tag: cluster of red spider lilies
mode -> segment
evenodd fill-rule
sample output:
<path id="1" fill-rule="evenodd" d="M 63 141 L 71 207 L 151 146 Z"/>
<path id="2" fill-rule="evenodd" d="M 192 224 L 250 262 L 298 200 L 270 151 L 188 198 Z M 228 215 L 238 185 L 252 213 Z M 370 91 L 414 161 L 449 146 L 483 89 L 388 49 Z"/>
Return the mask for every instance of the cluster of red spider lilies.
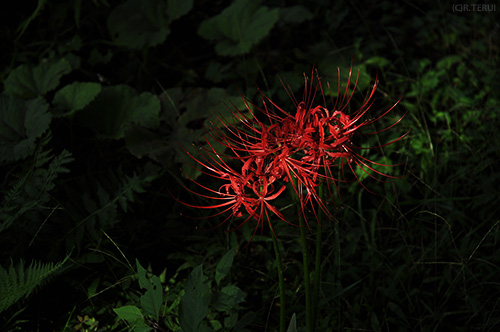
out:
<path id="1" fill-rule="evenodd" d="M 344 170 L 350 170 L 358 180 L 354 167 L 359 167 L 370 176 L 380 181 L 372 172 L 387 177 L 393 177 L 375 169 L 373 165 L 384 166 L 396 166 L 377 163 L 362 156 L 359 151 L 364 148 L 354 145 L 353 138 L 363 127 L 367 127 L 386 115 L 396 106 L 397 102 L 392 107 L 376 118 L 362 119 L 373 103 L 373 98 L 377 85 L 376 81 L 359 109 L 351 114 L 345 114 L 357 85 L 359 73 L 351 91 L 351 69 L 345 91 L 341 94 L 340 88 L 340 70 L 337 96 L 332 109 L 327 109 L 324 91 L 319 77 L 310 79 L 305 77 L 304 97 L 299 103 L 287 89 L 296 110 L 293 114 L 281 108 L 261 93 L 263 107 L 258 107 L 245 100 L 245 104 L 249 115 L 236 109 L 232 109 L 232 119 L 219 118 L 223 126 L 213 126 L 206 139 L 208 148 L 201 149 L 198 157 L 187 152 L 197 163 L 203 167 L 200 171 L 224 182 L 218 189 L 213 189 L 193 180 L 198 186 L 216 195 L 212 196 L 190 191 L 200 196 L 221 202 L 207 206 L 199 206 L 183 203 L 191 207 L 208 209 L 224 208 L 214 216 L 230 212 L 224 222 L 233 217 L 243 218 L 237 229 L 253 218 L 258 222 L 253 234 L 266 220 L 273 232 L 270 214 L 286 222 L 290 223 L 272 202 L 285 192 L 287 187 L 292 188 L 298 200 L 304 220 L 308 209 L 317 217 L 316 207 L 322 210 L 327 217 L 334 218 L 317 191 L 321 183 L 326 183 L 326 188 L 337 188 L 337 182 L 345 181 Z M 210 143 L 209 137 L 223 145 L 230 151 L 233 155 L 221 155 Z M 377 134 L 391 128 L 401 121 L 402 117 L 384 129 L 362 134 Z M 393 143 L 403 138 L 406 134 L 392 141 L 372 148 L 379 148 Z M 317 94 L 322 97 L 322 105 L 314 106 Z M 239 167 L 230 167 L 230 160 L 238 160 Z M 337 178 L 332 174 L 341 174 Z"/>

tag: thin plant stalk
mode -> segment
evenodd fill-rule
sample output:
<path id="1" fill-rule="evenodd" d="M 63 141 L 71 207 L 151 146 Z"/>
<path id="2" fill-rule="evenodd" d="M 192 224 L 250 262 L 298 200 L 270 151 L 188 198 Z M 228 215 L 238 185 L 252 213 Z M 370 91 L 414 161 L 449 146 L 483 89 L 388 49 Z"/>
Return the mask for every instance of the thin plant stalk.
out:
<path id="1" fill-rule="evenodd" d="M 302 251 L 303 263 L 304 285 L 305 292 L 306 312 L 306 332 L 313 332 L 312 318 L 311 295 L 310 283 L 309 270 L 309 261 L 307 247 L 306 230 L 307 226 L 305 222 L 301 203 L 300 198 L 297 194 L 295 197 L 296 201 L 299 221 L 300 235 L 299 241 L 301 246 Z M 295 188 L 298 188 L 298 178 L 293 178 Z"/>
<path id="2" fill-rule="evenodd" d="M 285 332 L 285 323 L 286 325 L 285 319 L 286 309 L 285 302 L 285 289 L 283 275 L 282 260 L 279 245 L 277 240 L 275 236 L 271 236 L 273 240 L 274 247 L 277 267 L 279 283 L 280 295 L 280 332 Z"/>
<path id="3" fill-rule="evenodd" d="M 306 226 L 301 212 L 299 216 L 300 230 L 300 242 L 302 249 L 303 262 L 304 284 L 305 291 L 306 309 L 306 332 L 312 332 L 311 305 L 310 279 L 309 276 L 309 267 L 306 236 Z"/>
<path id="4" fill-rule="evenodd" d="M 316 243 L 315 271 L 314 273 L 312 307 L 312 326 L 314 329 L 316 325 L 317 311 L 319 296 L 319 288 L 321 280 L 321 257 L 322 253 L 321 249 L 322 247 L 321 243 L 322 239 L 322 228 L 323 210 L 318 208 L 317 220 Z M 320 184 L 318 193 L 320 199 L 323 199 L 323 184 Z"/>

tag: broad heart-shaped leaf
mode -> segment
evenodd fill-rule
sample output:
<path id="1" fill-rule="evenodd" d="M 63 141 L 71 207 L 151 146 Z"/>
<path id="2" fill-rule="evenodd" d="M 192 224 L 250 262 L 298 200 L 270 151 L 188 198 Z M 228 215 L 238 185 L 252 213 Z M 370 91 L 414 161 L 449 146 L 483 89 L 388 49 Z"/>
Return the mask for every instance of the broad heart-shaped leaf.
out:
<path id="1" fill-rule="evenodd" d="M 157 128 L 159 124 L 159 118 L 160 104 L 158 98 L 153 94 L 146 92 L 139 95 L 134 89 L 126 85 L 118 85 L 103 88 L 100 94 L 86 107 L 77 113 L 77 118 L 83 123 L 95 131 L 102 136 L 107 138 L 120 139 L 124 137 L 125 129 L 131 124 L 136 124 L 148 128 Z"/>
<path id="2" fill-rule="evenodd" d="M 51 115 L 47 113 L 48 105 L 41 97 L 26 101 L 10 96 L 2 94 L 0 97 L 0 162 L 10 162 L 19 160 L 26 157 L 34 151 L 36 139 L 40 137 L 49 127 L 51 120 Z"/>
<path id="3" fill-rule="evenodd" d="M 101 92 L 102 88 L 99 83 L 81 82 L 75 82 L 68 85 L 59 90 L 54 96 L 53 103 L 58 109 L 55 115 L 69 116 L 82 109 L 90 103 Z"/>
<path id="4" fill-rule="evenodd" d="M 67 74 L 71 71 L 71 67 L 68 61 L 64 58 L 57 61 L 52 60 L 43 62 L 35 67 L 26 64 L 18 67 L 11 72 L 4 82 L 6 94 L 20 97 L 24 99 L 29 99 L 44 95 L 48 92 L 54 89 L 59 85 L 60 79 L 63 75 Z"/>
<path id="5" fill-rule="evenodd" d="M 140 287 L 146 290 L 145 294 L 141 296 L 140 301 L 142 309 L 148 314 L 150 314 L 157 322 L 159 319 L 159 315 L 161 306 L 163 302 L 163 295 L 161 283 L 157 276 L 152 276 L 152 283 L 146 276 L 146 270 L 142 267 L 136 258 L 136 263 L 137 267 L 139 283 Z"/>
<path id="6" fill-rule="evenodd" d="M 107 25 L 112 38 L 115 44 L 135 49 L 141 49 L 145 47 L 149 47 L 163 43 L 170 32 L 167 16 L 167 8 L 165 0 L 128 0 L 121 4 L 115 7 L 108 18 Z"/>
<path id="7" fill-rule="evenodd" d="M 198 332 L 201 321 L 207 316 L 210 299 L 210 288 L 209 283 L 203 273 L 202 264 L 193 270 L 190 275 L 185 284 L 185 292 L 183 297 L 181 298 L 179 310 L 179 321 L 183 332 Z"/>
<path id="8" fill-rule="evenodd" d="M 216 52 L 220 55 L 240 55 L 248 53 L 253 45 L 257 43 L 268 34 L 279 18 L 279 9 L 273 9 L 269 10 L 266 6 L 260 6 L 261 1 L 249 0 L 236 0 L 218 15 L 202 22 L 198 31 L 199 35 L 206 39 L 218 41 L 215 47 Z"/>

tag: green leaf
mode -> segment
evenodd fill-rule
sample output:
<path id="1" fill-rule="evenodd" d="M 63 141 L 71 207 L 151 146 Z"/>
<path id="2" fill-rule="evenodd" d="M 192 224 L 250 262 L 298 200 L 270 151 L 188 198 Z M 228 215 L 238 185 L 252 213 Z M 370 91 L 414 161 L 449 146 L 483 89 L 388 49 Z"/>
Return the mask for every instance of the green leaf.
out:
<path id="1" fill-rule="evenodd" d="M 66 173 L 70 171 L 64 166 L 73 160 L 70 153 L 64 149 L 58 156 L 54 156 L 48 151 L 39 152 L 34 154 L 34 167 L 20 173 L 13 175 L 19 179 L 0 201 L 2 201 L 0 208 L 0 233 L 12 226 L 16 220 L 21 219 L 16 223 L 16 227 L 23 227 L 29 219 L 20 217 L 29 212 L 33 213 L 37 211 L 44 210 L 48 203 L 53 198 L 49 193 L 55 186 L 55 180 L 60 173 Z M 49 165 L 45 165 L 50 161 Z"/>
<path id="2" fill-rule="evenodd" d="M 140 300 L 141 306 L 145 312 L 153 316 L 153 317 L 157 322 L 159 319 L 160 310 L 163 302 L 163 295 L 161 282 L 157 276 L 152 276 L 152 282 L 145 288 L 147 289 L 144 295 L 141 296 Z"/>
<path id="3" fill-rule="evenodd" d="M 59 115 L 65 116 L 69 116 L 82 109 L 90 103 L 101 92 L 102 88 L 100 84 L 96 83 L 75 82 L 64 87 L 56 93 L 53 100 L 53 104 L 60 109 Z"/>
<path id="4" fill-rule="evenodd" d="M 159 118 L 160 104 L 158 98 L 153 94 L 146 92 L 139 95 L 134 89 L 126 85 L 119 85 L 103 88 L 100 94 L 84 109 L 77 114 L 79 120 L 105 138 L 120 139 L 124 137 L 124 133 L 127 127 L 133 124 L 141 125 L 147 128 L 157 128 L 159 124 Z"/>
<path id="5" fill-rule="evenodd" d="M 279 9 L 274 9 L 270 10 L 265 6 L 259 6 L 261 1 L 245 0 L 236 0 L 218 15 L 202 22 L 198 31 L 199 35 L 208 40 L 213 40 L 217 42 L 215 49 L 219 55 L 238 55 L 247 54 L 254 45 L 267 36 L 279 18 Z"/>
<path id="6" fill-rule="evenodd" d="M 388 304 L 388 308 L 394 313 L 401 318 L 401 320 L 407 324 L 409 324 L 407 317 L 399 305 L 393 302 L 389 302 Z"/>
<path id="7" fill-rule="evenodd" d="M 172 161 L 171 150 L 168 146 L 168 142 L 161 137 L 158 133 L 138 126 L 130 126 L 125 133 L 125 143 L 130 153 L 139 158 L 147 156 L 155 161 L 167 163 L 167 162 Z"/>
<path id="8" fill-rule="evenodd" d="M 167 9 L 168 17 L 170 21 L 173 21 L 181 17 L 189 12 L 193 7 L 193 0 L 168 0 L 167 3 Z"/>
<path id="9" fill-rule="evenodd" d="M 142 313 L 138 307 L 129 305 L 130 306 L 125 306 L 118 308 L 114 308 L 113 311 L 117 314 L 119 318 L 130 322 L 134 322 L 139 320 L 142 321 Z"/>
<path id="10" fill-rule="evenodd" d="M 163 43 L 170 32 L 167 16 L 167 6 L 165 1 L 159 0 L 127 0 L 122 4 L 115 7 L 108 18 L 107 25 L 114 43 L 120 46 L 136 49 L 140 49 L 157 45 Z"/>
<path id="11" fill-rule="evenodd" d="M 144 269 L 137 259 L 136 258 L 137 274 L 140 288 L 147 288 L 147 285 L 150 284 L 150 283 L 146 276 L 147 271 Z"/>
<path id="12" fill-rule="evenodd" d="M 219 311 L 223 311 L 228 312 L 232 310 L 237 309 L 238 304 L 244 301 L 245 297 L 245 293 L 241 289 L 234 285 L 230 285 L 221 289 L 219 293 L 216 301 L 214 305 L 215 309 Z"/>
<path id="13" fill-rule="evenodd" d="M 288 24 L 291 23 L 301 23 L 308 20 L 312 19 L 314 16 L 307 8 L 301 5 L 296 5 L 294 6 L 288 7 L 280 9 L 280 16 L 282 20 Z"/>
<path id="14" fill-rule="evenodd" d="M 365 65 L 374 65 L 374 66 L 382 68 L 392 63 L 387 59 L 383 57 L 378 56 L 374 56 L 365 61 Z"/>
<path id="15" fill-rule="evenodd" d="M 162 104 L 161 120 L 165 122 L 171 130 L 165 140 L 153 133 L 132 128 L 126 132 L 127 145 L 133 154 L 140 157 L 146 155 L 153 159 L 170 166 L 174 163 L 182 163 L 183 173 L 195 180 L 201 173 L 189 165 L 197 166 L 195 162 L 186 154 L 185 149 L 196 157 L 198 154 L 197 150 L 193 145 L 209 147 L 204 138 L 204 128 L 213 126 L 222 127 L 220 117 L 226 118 L 227 122 L 233 121 L 231 110 L 245 110 L 245 105 L 241 97 L 229 97 L 224 89 L 216 88 L 206 89 L 200 88 L 183 90 L 179 88 L 167 89 L 160 97 Z M 214 149 L 223 153 L 226 147 L 207 136 Z M 246 116 L 250 117 L 249 112 L 245 112 Z"/>
<path id="16" fill-rule="evenodd" d="M 455 64 L 456 63 L 460 63 L 458 62 L 462 61 L 462 57 L 459 55 L 451 55 L 443 58 L 436 64 L 436 68 L 439 69 L 443 69 L 450 70 L 451 66 Z"/>
<path id="17" fill-rule="evenodd" d="M 8 161 L 6 162 L 16 161 L 25 158 L 33 152 L 35 147 L 35 142 L 49 127 L 51 120 L 51 115 L 47 113 L 48 105 L 41 97 L 32 100 L 26 101 L 4 95 L 0 95 L 0 162 Z"/>
<path id="18" fill-rule="evenodd" d="M 138 273 L 139 284 L 141 288 L 146 289 L 145 294 L 141 296 L 140 301 L 142 309 L 147 313 L 153 316 L 153 317 L 157 322 L 159 319 L 159 315 L 161 306 L 163 302 L 163 295 L 161 283 L 157 276 L 152 276 L 152 282 L 146 278 L 146 270 L 142 267 L 136 258 L 136 262 Z"/>
<path id="19" fill-rule="evenodd" d="M 63 261 L 56 263 L 42 263 L 37 261 L 33 261 L 28 268 L 21 259 L 20 264 L 15 267 L 12 263 L 8 270 L 0 266 L 0 312 L 2 312 L 15 303 L 28 296 L 38 287 L 60 270 L 70 256 L 69 254 Z"/>
<path id="20" fill-rule="evenodd" d="M 373 313 L 372 311 L 371 316 L 371 326 L 375 331 L 379 331 L 381 330 L 381 326 L 377 316 L 374 311 Z"/>
<path id="21" fill-rule="evenodd" d="M 203 274 L 203 268 L 201 264 L 192 271 L 185 285 L 185 293 L 181 300 L 179 310 L 179 320 L 181 328 L 185 332 L 197 332 L 203 319 L 207 316 L 210 299 L 210 287 L 206 277 Z"/>
<path id="22" fill-rule="evenodd" d="M 113 311 L 117 314 L 119 318 L 125 320 L 127 323 L 134 331 L 147 331 L 151 330 L 144 321 L 143 315 L 140 309 L 135 306 L 129 305 L 130 306 L 125 306 L 118 308 L 114 308 Z M 143 328 L 147 328 L 146 330 Z"/>
<path id="23" fill-rule="evenodd" d="M 219 83 L 223 81 L 232 78 L 235 73 L 231 70 L 232 64 L 231 62 L 223 64 L 214 61 L 210 61 L 206 70 L 205 74 L 205 78 L 206 78 L 214 83 Z"/>
<path id="24" fill-rule="evenodd" d="M 219 285 L 221 280 L 227 275 L 231 268 L 233 261 L 235 252 L 235 248 L 233 248 L 230 250 L 222 257 L 217 266 L 216 269 L 215 282 L 216 280 L 217 285 Z"/>
<path id="25" fill-rule="evenodd" d="M 57 61 L 45 61 L 34 67 L 30 65 L 22 65 L 13 70 L 5 80 L 4 82 L 6 94 L 20 97 L 24 99 L 30 99 L 39 96 L 43 96 L 48 92 L 53 90 L 59 85 L 60 79 L 63 75 L 67 74 L 71 71 L 71 67 L 69 63 L 66 59 L 60 59 Z"/>
<path id="26" fill-rule="evenodd" d="M 291 316 L 290 322 L 288 327 L 287 332 L 297 332 L 296 315 L 296 313 L 293 313 L 292 318 Z"/>
<path id="27" fill-rule="evenodd" d="M 133 332 L 148 332 L 153 330 L 153 328 L 148 326 L 138 326 L 133 329 Z"/>
<path id="28" fill-rule="evenodd" d="M 234 328 L 234 331 L 243 331 L 249 325 L 255 320 L 256 316 L 257 316 L 255 312 L 250 311 L 243 315 L 243 317 L 239 318 Z"/>

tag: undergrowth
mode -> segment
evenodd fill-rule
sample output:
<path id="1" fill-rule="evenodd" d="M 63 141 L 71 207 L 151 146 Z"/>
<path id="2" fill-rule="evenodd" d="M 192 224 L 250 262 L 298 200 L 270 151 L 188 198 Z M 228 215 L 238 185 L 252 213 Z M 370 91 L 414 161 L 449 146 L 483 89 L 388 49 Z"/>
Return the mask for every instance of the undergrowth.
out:
<path id="1" fill-rule="evenodd" d="M 0 331 L 275 331 L 279 321 L 273 245 L 268 229 L 252 238 L 253 224 L 228 233 L 236 224 L 232 220 L 213 230 L 225 217 L 209 218 L 210 211 L 185 208 L 177 200 L 207 206 L 206 199 L 192 194 L 183 187 L 195 189 L 189 178 L 214 186 L 216 182 L 191 166 L 185 152 L 207 144 L 203 135 L 219 118 L 232 116 L 227 106 L 244 110 L 243 96 L 259 105 L 259 88 L 287 111 L 295 109 L 281 82 L 301 97 L 304 74 L 316 67 L 323 80 L 336 87 L 337 68 L 346 76 L 352 60 L 360 91 L 365 91 L 377 78 L 380 82 L 370 116 L 374 117 L 402 97 L 397 112 L 408 113 L 393 139 L 410 132 L 399 144 L 389 145 L 376 161 L 383 164 L 405 163 L 394 182 L 380 183 L 358 174 L 378 196 L 371 195 L 356 181 L 341 186 L 342 202 L 330 208 L 336 219 L 323 224 L 323 273 L 318 308 L 318 331 L 496 331 L 500 325 L 498 252 L 500 177 L 494 168 L 500 156 L 499 84 L 498 80 L 500 33 L 497 10 L 456 12 L 452 5 L 433 1 L 416 4 L 330 1 L 294 2 L 237 0 L 231 3 L 200 1 L 38 1 L 35 8 L 16 3 L 2 23 L 0 122 Z M 305 317 L 298 229 L 279 222 L 274 226 L 284 253 L 284 275 L 288 299 L 289 331 L 303 331 Z M 283 214 L 295 219 L 290 198 L 280 198 Z M 365 96 L 357 91 L 350 104 L 359 106 Z M 372 135 L 371 147 L 380 145 L 378 135 Z M 384 120 L 389 124 L 397 120 L 397 114 Z M 225 147 L 213 144 L 222 154 Z"/>

